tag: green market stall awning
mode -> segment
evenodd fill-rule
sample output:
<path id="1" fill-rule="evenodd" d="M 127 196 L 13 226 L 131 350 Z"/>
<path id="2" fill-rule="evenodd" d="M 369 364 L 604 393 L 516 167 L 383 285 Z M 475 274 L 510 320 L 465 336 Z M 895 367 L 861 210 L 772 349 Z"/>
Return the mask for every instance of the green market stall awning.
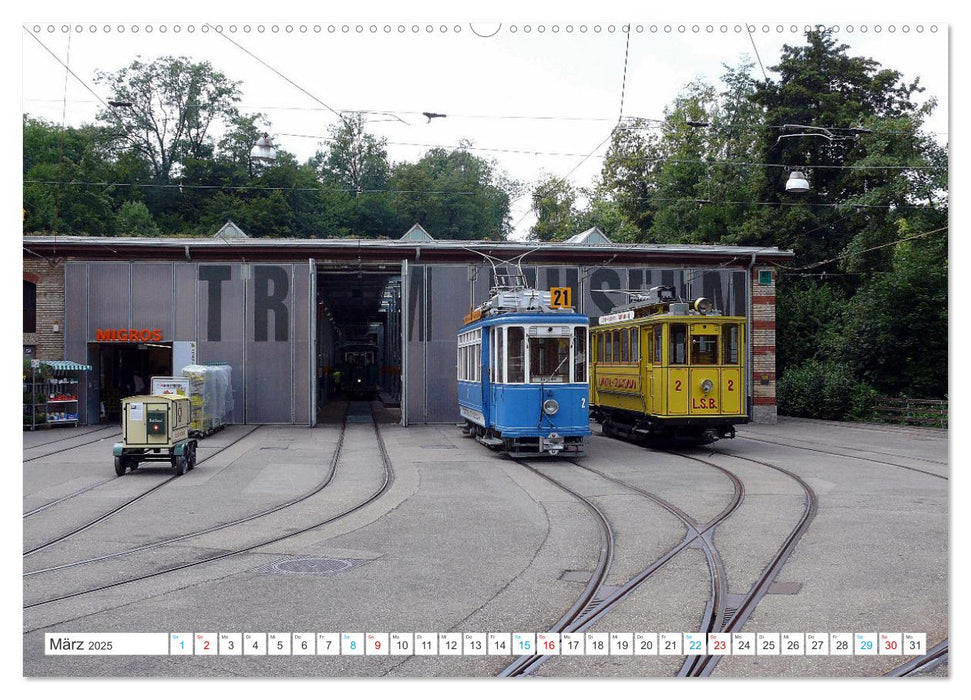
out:
<path id="1" fill-rule="evenodd" d="M 46 360 L 41 360 L 40 363 L 51 367 L 56 372 L 79 371 L 89 371 L 93 368 L 91 366 L 82 364 L 67 360 L 54 361 Z"/>

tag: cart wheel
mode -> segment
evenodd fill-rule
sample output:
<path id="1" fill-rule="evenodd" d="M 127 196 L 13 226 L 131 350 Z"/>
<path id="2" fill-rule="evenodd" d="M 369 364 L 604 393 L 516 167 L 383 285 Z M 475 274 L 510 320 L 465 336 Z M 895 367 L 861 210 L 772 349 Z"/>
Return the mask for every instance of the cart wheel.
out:
<path id="1" fill-rule="evenodd" d="M 124 476 L 126 469 L 126 462 L 124 458 L 119 456 L 114 456 L 114 463 L 115 471 L 118 476 Z"/>
<path id="2" fill-rule="evenodd" d="M 177 476 L 178 474 L 180 476 L 185 474 L 188 468 L 188 461 L 187 456 L 183 451 L 183 454 L 177 457 L 173 458 L 175 462 Z"/>

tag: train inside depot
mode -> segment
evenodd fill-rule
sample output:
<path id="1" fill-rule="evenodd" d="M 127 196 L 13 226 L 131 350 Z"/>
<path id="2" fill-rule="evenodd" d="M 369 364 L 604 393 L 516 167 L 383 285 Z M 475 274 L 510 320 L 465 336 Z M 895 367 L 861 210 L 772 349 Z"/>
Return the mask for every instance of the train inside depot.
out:
<path id="1" fill-rule="evenodd" d="M 571 309 L 569 288 L 554 288 L 547 292 L 530 288 L 520 267 L 517 273 L 503 274 L 494 270 L 495 285 L 488 300 L 471 311 L 458 333 L 457 370 L 459 410 L 465 434 L 490 447 L 514 457 L 555 456 L 563 453 L 573 456 L 582 455 L 584 438 L 591 434 L 589 426 L 588 341 L 589 319 Z"/>
<path id="2" fill-rule="evenodd" d="M 628 303 L 599 318 L 599 322 L 591 331 L 591 414 L 607 435 L 651 442 L 682 440 L 704 443 L 735 436 L 735 425 L 746 423 L 744 340 L 745 317 L 722 316 L 707 298 L 699 298 L 690 303 L 678 300 L 673 287 L 657 286 L 646 291 L 628 292 Z"/>

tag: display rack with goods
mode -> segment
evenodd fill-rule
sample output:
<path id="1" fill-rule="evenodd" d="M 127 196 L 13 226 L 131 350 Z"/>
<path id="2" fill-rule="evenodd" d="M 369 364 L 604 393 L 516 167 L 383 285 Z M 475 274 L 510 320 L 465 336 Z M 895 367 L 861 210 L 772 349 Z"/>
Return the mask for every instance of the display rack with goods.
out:
<path id="1" fill-rule="evenodd" d="M 24 411 L 23 416 L 23 425 L 25 429 L 33 429 L 63 425 L 77 426 L 80 419 L 79 388 L 80 384 L 78 373 L 89 370 L 89 366 L 66 361 L 25 360 L 23 378 Z"/>

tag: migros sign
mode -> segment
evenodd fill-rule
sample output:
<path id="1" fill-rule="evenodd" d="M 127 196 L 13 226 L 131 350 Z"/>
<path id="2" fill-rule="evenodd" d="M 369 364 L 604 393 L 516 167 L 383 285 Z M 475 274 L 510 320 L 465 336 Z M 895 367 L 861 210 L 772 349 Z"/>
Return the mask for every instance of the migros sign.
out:
<path id="1" fill-rule="evenodd" d="M 164 338 L 161 329 L 156 328 L 152 329 L 145 328 L 141 329 L 128 328 L 116 329 L 99 329 L 95 330 L 95 342 L 137 342 L 160 341 Z"/>

